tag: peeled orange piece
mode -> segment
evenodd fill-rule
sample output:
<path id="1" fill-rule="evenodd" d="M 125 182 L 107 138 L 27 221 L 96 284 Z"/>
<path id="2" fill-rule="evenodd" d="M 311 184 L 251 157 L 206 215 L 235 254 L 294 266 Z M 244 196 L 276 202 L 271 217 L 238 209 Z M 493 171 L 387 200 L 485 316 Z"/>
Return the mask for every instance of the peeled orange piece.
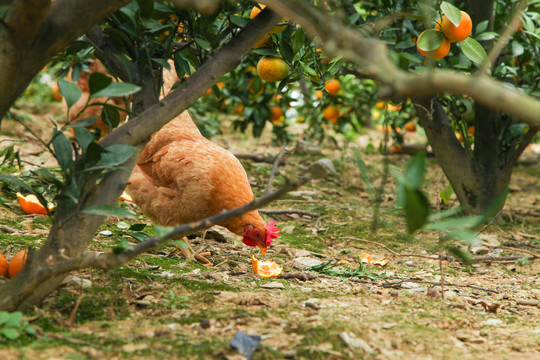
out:
<path id="1" fill-rule="evenodd" d="M 7 277 L 8 273 L 8 267 L 9 265 L 5 257 L 0 252 L 0 276 L 2 276 Z"/>
<path id="2" fill-rule="evenodd" d="M 26 263 L 28 255 L 28 250 L 23 250 L 19 252 L 11 259 L 8 269 L 9 278 L 12 278 L 18 274 L 22 268 Z"/>
<path id="3" fill-rule="evenodd" d="M 128 194 L 124 191 L 119 198 L 119 201 L 133 202 L 133 201 L 130 195 Z"/>
<path id="4" fill-rule="evenodd" d="M 257 260 L 253 254 L 252 257 L 252 265 L 254 273 L 264 278 L 270 278 L 279 276 L 283 270 L 283 267 L 279 265 L 273 261 L 261 261 Z"/>
<path id="5" fill-rule="evenodd" d="M 30 214 L 35 214 L 46 215 L 48 214 L 47 210 L 39 201 L 36 195 L 30 194 L 32 195 L 24 196 L 20 193 L 17 193 L 17 198 L 22 209 L 25 213 Z M 55 208 L 53 204 L 48 205 L 49 212 Z"/>

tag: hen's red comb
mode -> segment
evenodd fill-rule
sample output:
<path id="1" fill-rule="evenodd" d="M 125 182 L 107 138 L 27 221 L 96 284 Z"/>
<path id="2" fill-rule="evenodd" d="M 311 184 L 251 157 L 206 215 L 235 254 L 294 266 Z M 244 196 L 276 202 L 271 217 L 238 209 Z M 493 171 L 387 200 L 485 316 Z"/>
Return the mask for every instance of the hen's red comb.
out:
<path id="1" fill-rule="evenodd" d="M 273 241 L 273 239 L 278 237 L 279 236 L 278 232 L 280 228 L 280 227 L 275 226 L 275 221 L 271 221 L 265 226 L 266 234 L 266 246 L 270 246 Z"/>

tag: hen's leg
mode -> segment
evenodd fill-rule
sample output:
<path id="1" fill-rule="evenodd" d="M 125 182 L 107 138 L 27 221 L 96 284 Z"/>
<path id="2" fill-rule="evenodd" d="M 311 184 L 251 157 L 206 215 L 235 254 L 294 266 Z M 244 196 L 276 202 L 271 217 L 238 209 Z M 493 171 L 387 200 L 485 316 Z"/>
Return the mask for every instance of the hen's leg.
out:
<path id="1" fill-rule="evenodd" d="M 214 265 L 204 256 L 209 256 L 210 252 L 197 253 L 193 250 L 189 244 L 187 237 L 182 238 L 181 241 L 185 244 L 179 245 L 175 245 L 176 248 L 181 251 L 186 259 L 191 260 L 195 260 L 200 262 L 204 265 Z"/>

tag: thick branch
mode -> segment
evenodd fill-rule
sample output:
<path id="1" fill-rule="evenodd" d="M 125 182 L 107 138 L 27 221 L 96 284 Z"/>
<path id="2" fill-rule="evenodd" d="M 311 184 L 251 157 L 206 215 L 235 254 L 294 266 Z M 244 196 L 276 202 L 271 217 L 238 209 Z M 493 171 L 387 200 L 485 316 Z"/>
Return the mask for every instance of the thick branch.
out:
<path id="1" fill-rule="evenodd" d="M 51 0 L 18 0 L 13 2 L 3 20 L 12 42 L 25 42 L 32 38 L 37 32 L 41 24 L 47 15 L 51 6 Z"/>
<path id="2" fill-rule="evenodd" d="M 494 109 L 511 114 L 535 127 L 540 127 L 540 102 L 533 98 L 508 85 L 483 76 L 471 76 L 461 72 L 439 69 L 415 73 L 401 70 L 394 65 L 390 58 L 385 44 L 377 40 L 367 38 L 359 31 L 347 28 L 328 15 L 312 7 L 308 3 L 298 0 L 265 0 L 263 2 L 282 15 L 287 17 L 299 24 L 312 35 L 320 38 L 324 43 L 323 47 L 330 54 L 343 56 L 347 60 L 353 62 L 361 69 L 373 75 L 375 79 L 383 85 L 383 90 L 390 96 L 394 91 L 403 97 L 425 97 L 441 93 L 467 94 L 479 102 Z"/>

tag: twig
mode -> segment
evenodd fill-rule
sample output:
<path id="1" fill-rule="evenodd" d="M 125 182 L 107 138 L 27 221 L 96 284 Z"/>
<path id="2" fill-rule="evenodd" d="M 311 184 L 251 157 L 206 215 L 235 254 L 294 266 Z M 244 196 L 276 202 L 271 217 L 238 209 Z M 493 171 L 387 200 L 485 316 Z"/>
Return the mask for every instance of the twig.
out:
<path id="1" fill-rule="evenodd" d="M 505 246 L 500 245 L 502 246 L 497 246 L 497 248 L 505 249 L 507 250 L 511 250 L 528 254 L 536 258 L 540 258 L 540 255 L 534 253 L 528 250 L 517 248 Z"/>
<path id="2" fill-rule="evenodd" d="M 250 160 L 255 162 L 272 163 L 272 165 L 275 161 L 275 157 L 268 156 L 264 156 L 252 154 L 238 153 L 233 153 L 233 154 L 236 158 L 241 159 Z M 281 160 L 279 164 L 280 165 L 284 165 L 286 161 L 282 160 Z"/>
<path id="3" fill-rule="evenodd" d="M 395 251 L 394 251 L 385 245 L 371 240 L 367 240 L 353 237 L 341 237 L 341 239 L 347 239 L 368 243 L 372 244 L 383 248 L 390 252 L 393 255 L 399 257 L 415 257 L 426 258 L 434 260 L 436 260 L 440 258 L 437 256 L 428 255 L 416 254 L 402 254 Z"/>
<path id="4" fill-rule="evenodd" d="M 525 257 L 521 256 L 496 257 L 492 256 L 487 256 L 483 257 L 479 257 L 471 259 L 475 262 L 484 262 L 488 263 L 493 262 L 513 262 L 519 259 L 523 259 L 524 258 L 528 260 L 533 261 L 539 258 L 538 256 Z"/>
<path id="5" fill-rule="evenodd" d="M 491 218 L 489 222 L 480 229 L 477 233 L 477 235 L 481 234 L 484 231 L 490 226 L 492 225 L 495 220 L 499 217 L 502 212 L 503 212 L 504 208 L 503 208 L 499 210 L 496 215 Z"/>
<path id="6" fill-rule="evenodd" d="M 275 176 L 278 166 L 281 161 L 281 159 L 286 151 L 289 151 L 286 147 L 287 143 L 284 143 L 280 151 L 276 157 L 273 163 L 273 166 L 268 180 L 268 184 L 265 193 L 265 195 L 269 194 L 272 191 L 272 187 Z"/>
<path id="7" fill-rule="evenodd" d="M 437 286 L 441 286 L 441 282 L 430 281 L 424 280 L 417 280 L 413 278 L 408 278 L 410 279 L 398 279 L 401 280 L 395 283 L 386 283 L 382 285 L 385 287 L 395 287 L 398 285 L 400 285 L 405 282 L 423 283 Z M 448 286 L 459 287 L 465 287 L 483 291 L 493 293 L 499 294 L 500 292 L 497 290 L 489 289 L 467 284 L 458 284 L 446 282 L 445 284 Z"/>
<path id="8" fill-rule="evenodd" d="M 81 294 L 77 300 L 74 307 L 71 312 L 67 322 L 65 325 L 66 327 L 71 328 L 73 327 L 73 324 L 75 320 L 76 314 L 79 308 L 83 297 L 83 293 L 81 293 Z"/>
<path id="9" fill-rule="evenodd" d="M 320 214 L 298 209 L 259 209 L 259 212 L 265 214 L 279 215 L 282 214 L 291 214 L 306 215 L 311 217 L 314 218 L 320 217 Z"/>
<path id="10" fill-rule="evenodd" d="M 511 20 L 501 35 L 499 39 L 492 48 L 489 53 L 487 57 L 482 64 L 479 71 L 479 75 L 487 75 L 490 68 L 497 58 L 503 49 L 508 43 L 512 36 L 517 30 L 519 23 L 521 20 L 522 12 L 527 8 L 528 4 L 528 0 L 521 0 Z"/>

